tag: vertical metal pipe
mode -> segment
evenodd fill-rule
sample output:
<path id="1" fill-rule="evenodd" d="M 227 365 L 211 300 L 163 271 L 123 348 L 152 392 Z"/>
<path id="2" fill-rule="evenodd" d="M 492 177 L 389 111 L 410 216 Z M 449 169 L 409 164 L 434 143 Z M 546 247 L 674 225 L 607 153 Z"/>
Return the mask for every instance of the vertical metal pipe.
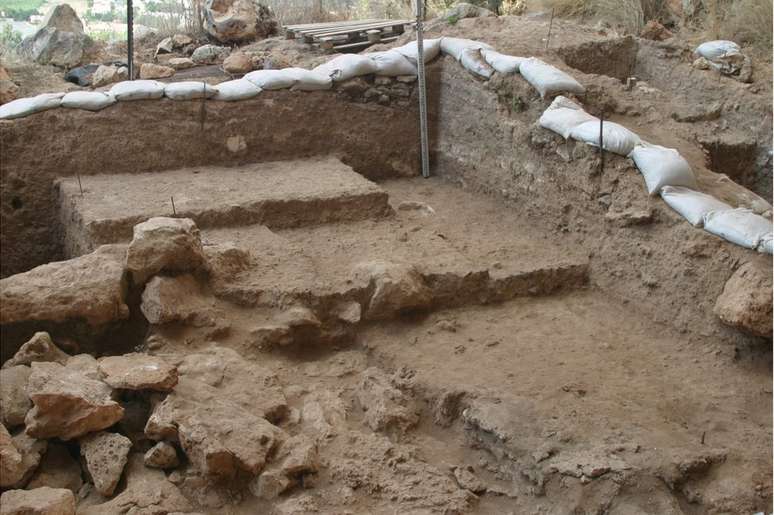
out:
<path id="1" fill-rule="evenodd" d="M 605 116 L 604 110 L 601 110 L 599 120 L 600 118 L 599 133 L 599 141 L 600 163 L 600 175 L 604 173 L 604 145 L 603 134 L 604 114 Z"/>
<path id="2" fill-rule="evenodd" d="M 133 65 L 133 7 L 132 0 L 127 0 L 127 59 L 129 80 L 134 80 Z"/>
<path id="3" fill-rule="evenodd" d="M 416 25 L 417 47 L 417 61 L 419 101 L 420 131 L 421 171 L 423 177 L 428 178 L 430 174 L 429 171 L 429 149 L 427 121 L 426 78 L 425 73 L 423 41 L 423 26 L 424 8 L 423 4 L 424 0 L 416 0 Z"/>

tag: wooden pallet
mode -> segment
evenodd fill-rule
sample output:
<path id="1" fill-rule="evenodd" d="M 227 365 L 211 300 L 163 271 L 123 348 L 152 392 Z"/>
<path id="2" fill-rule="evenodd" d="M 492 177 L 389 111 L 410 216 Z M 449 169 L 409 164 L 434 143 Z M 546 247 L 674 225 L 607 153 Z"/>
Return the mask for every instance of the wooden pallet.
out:
<path id="1" fill-rule="evenodd" d="M 405 30 L 406 25 L 412 24 L 411 20 L 378 20 L 369 19 L 341 22 L 330 22 L 314 24 L 290 25 L 284 27 L 287 39 L 300 39 L 309 44 L 313 44 L 327 50 L 347 52 L 358 51 L 376 43 L 395 41 Z"/>

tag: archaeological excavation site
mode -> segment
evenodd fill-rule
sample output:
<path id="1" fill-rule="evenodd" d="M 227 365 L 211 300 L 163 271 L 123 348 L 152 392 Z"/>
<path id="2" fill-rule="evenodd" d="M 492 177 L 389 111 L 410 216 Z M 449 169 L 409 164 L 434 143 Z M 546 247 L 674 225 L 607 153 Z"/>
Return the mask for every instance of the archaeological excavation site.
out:
<path id="1" fill-rule="evenodd" d="M 105 43 L 86 34 L 78 6 L 56 5 L 37 30 L 0 57 L 0 515 L 322 514 L 669 515 L 772 513 L 772 51 L 726 30 L 733 8 L 713 36 L 704 18 L 711 1 L 665 1 L 657 15 L 639 6 L 639 25 L 606 19 L 602 11 L 566 12 L 559 0 L 445 4 L 415 15 L 409 2 L 400 16 L 322 12 L 305 20 L 248 0 L 205 1 L 201 32 L 138 30 L 123 41 Z M 771 0 L 738 0 L 745 5 L 766 7 L 771 26 Z"/>

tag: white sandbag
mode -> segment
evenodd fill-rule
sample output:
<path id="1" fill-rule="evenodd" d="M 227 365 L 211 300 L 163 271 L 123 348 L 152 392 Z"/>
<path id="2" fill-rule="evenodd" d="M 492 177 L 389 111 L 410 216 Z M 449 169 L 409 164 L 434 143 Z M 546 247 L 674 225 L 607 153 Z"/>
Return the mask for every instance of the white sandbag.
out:
<path id="1" fill-rule="evenodd" d="M 242 78 L 223 82 L 215 86 L 216 93 L 213 98 L 216 100 L 227 101 L 236 101 L 243 100 L 255 97 L 261 92 L 261 88 L 246 79 Z"/>
<path id="2" fill-rule="evenodd" d="M 35 113 L 60 106 L 64 93 L 50 93 L 48 94 L 41 94 L 33 97 L 17 99 L 0 106 L 0 119 L 11 119 L 23 117 Z"/>
<path id="3" fill-rule="evenodd" d="M 494 49 L 490 45 L 470 39 L 450 37 L 444 37 L 440 39 L 439 49 L 444 53 L 451 56 L 458 61 L 461 61 L 464 51 L 471 49 Z"/>
<path id="4" fill-rule="evenodd" d="M 489 79 L 494 72 L 494 69 L 486 62 L 481 54 L 480 49 L 468 49 L 463 52 L 459 63 L 467 70 L 476 75 Z"/>
<path id="5" fill-rule="evenodd" d="M 491 66 L 498 72 L 504 74 L 509 74 L 518 73 L 521 64 L 526 58 L 507 55 L 497 52 L 489 48 L 482 48 L 481 53 L 487 63 Z"/>
<path id="6" fill-rule="evenodd" d="M 774 253 L 774 234 L 770 233 L 763 237 L 757 248 L 758 251 L 763 253 L 772 254 Z"/>
<path id="7" fill-rule="evenodd" d="M 165 84 L 154 80 L 135 80 L 133 81 L 125 81 L 117 83 L 111 87 L 110 92 L 118 101 L 125 101 L 151 99 L 156 99 L 161 98 L 164 94 Z"/>
<path id="8" fill-rule="evenodd" d="M 703 43 L 696 48 L 695 54 L 704 58 L 710 61 L 714 61 L 732 55 L 741 53 L 741 48 L 735 42 L 724 40 L 716 40 Z"/>
<path id="9" fill-rule="evenodd" d="M 712 196 L 686 187 L 678 186 L 671 186 L 667 185 L 662 188 L 660 194 L 665 203 L 682 216 L 691 224 L 696 227 L 703 227 L 705 216 L 714 211 L 727 211 L 733 209 L 731 206 L 719 200 Z"/>
<path id="10" fill-rule="evenodd" d="M 599 119 L 591 115 L 584 111 L 582 107 L 569 99 L 561 95 L 556 97 L 550 106 L 544 111 L 539 120 L 539 125 L 561 135 L 566 139 L 570 136 L 572 129 L 586 122 L 596 122 L 598 127 Z"/>
<path id="11" fill-rule="evenodd" d="M 294 90 L 306 91 L 327 90 L 332 88 L 332 80 L 329 76 L 309 70 L 301 68 L 287 68 L 285 69 L 281 70 L 295 79 L 295 83 L 292 88 Z"/>
<path id="12" fill-rule="evenodd" d="M 73 108 L 93 111 L 97 111 L 116 103 L 116 99 L 110 94 L 105 92 L 89 91 L 74 91 L 66 94 L 61 101 L 61 107 L 68 108 Z"/>
<path id="13" fill-rule="evenodd" d="M 704 221 L 704 229 L 708 232 L 738 245 L 755 250 L 762 243 L 766 246 L 766 240 L 772 232 L 772 222 L 761 216 L 754 213 L 744 207 L 725 211 L 714 211 L 707 214 Z"/>
<path id="14" fill-rule="evenodd" d="M 677 150 L 655 145 L 646 144 L 636 146 L 629 156 L 634 162 L 644 178 L 648 192 L 652 195 L 657 195 L 663 186 L 681 186 L 693 189 L 698 189 L 695 176 L 688 162 L 681 156 Z M 604 136 L 607 141 L 607 131 Z"/>
<path id="15" fill-rule="evenodd" d="M 376 73 L 377 69 L 376 63 L 365 55 L 353 54 L 343 54 L 331 60 L 316 67 L 312 71 L 316 73 L 320 73 L 330 78 L 335 82 L 344 81 L 359 76 Z"/>
<path id="16" fill-rule="evenodd" d="M 605 121 L 603 124 L 603 145 L 605 150 L 624 156 L 629 155 L 636 145 L 640 144 L 641 140 L 637 135 L 619 124 Z M 598 120 L 583 123 L 571 129 L 570 136 L 574 139 L 584 142 L 593 146 L 599 146 L 600 129 Z"/>
<path id="17" fill-rule="evenodd" d="M 243 78 L 251 82 L 255 85 L 264 90 L 272 90 L 287 89 L 296 84 L 296 75 L 292 72 L 287 72 L 285 68 L 281 70 L 258 70 L 245 74 Z"/>
<path id="18" fill-rule="evenodd" d="M 521 62 L 519 70 L 522 76 L 540 93 L 541 97 L 552 94 L 559 93 L 566 93 L 583 94 L 586 89 L 571 76 L 555 67 L 535 58 L 528 58 Z"/>
<path id="19" fill-rule="evenodd" d="M 427 39 L 423 40 L 423 52 L 424 62 L 426 63 L 436 58 L 441 50 L 442 38 L 438 38 L 436 39 Z M 403 55 L 415 64 L 418 62 L 418 54 L 416 41 L 412 41 L 399 47 L 394 48 L 393 50 L 397 51 Z"/>
<path id="20" fill-rule="evenodd" d="M 170 83 L 165 86 L 165 96 L 174 100 L 190 100 L 206 98 L 212 98 L 216 93 L 215 88 L 210 85 L 203 82 L 188 81 L 178 82 Z"/>
<path id="21" fill-rule="evenodd" d="M 378 52 L 364 54 L 376 64 L 376 74 L 380 76 L 388 76 L 392 77 L 406 75 L 417 75 L 417 66 L 402 54 L 394 50 Z"/>

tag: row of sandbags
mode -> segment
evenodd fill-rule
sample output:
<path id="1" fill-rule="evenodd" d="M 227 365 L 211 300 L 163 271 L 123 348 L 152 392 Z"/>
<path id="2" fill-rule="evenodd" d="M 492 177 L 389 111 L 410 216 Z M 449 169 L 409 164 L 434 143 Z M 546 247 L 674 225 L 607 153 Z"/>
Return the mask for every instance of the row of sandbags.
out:
<path id="1" fill-rule="evenodd" d="M 647 143 L 636 134 L 617 123 L 604 121 L 602 125 L 602 146 L 606 150 L 632 159 L 644 178 L 646 187 L 650 195 L 660 195 L 667 204 L 693 225 L 741 246 L 772 254 L 772 222 L 746 208 L 734 208 L 710 195 L 699 192 L 695 176 L 689 164 L 677 150 Z M 584 111 L 582 107 L 564 96 L 557 96 L 538 121 L 541 126 L 559 134 L 566 139 L 571 138 L 599 148 L 600 120 Z"/>
<path id="2" fill-rule="evenodd" d="M 167 84 L 151 80 L 128 81 L 117 83 L 107 92 L 84 91 L 44 94 L 29 98 L 22 98 L 0 106 L 0 119 L 18 118 L 56 107 L 75 108 L 96 111 L 109 106 L 118 101 L 165 98 L 177 100 L 192 100 L 206 98 L 227 101 L 236 101 L 252 98 L 264 90 L 290 89 L 306 91 L 331 89 L 334 82 L 344 81 L 358 76 L 372 74 L 384 76 L 416 75 L 418 54 L 416 41 L 393 49 L 365 54 L 342 54 L 311 70 L 300 68 L 288 68 L 277 70 L 260 70 L 246 74 L 243 78 L 229 81 L 213 86 L 200 82 L 179 82 Z M 544 96 L 561 92 L 583 94 L 584 88 L 573 77 L 538 59 L 515 57 L 498 53 L 489 45 L 468 39 L 445 37 L 423 41 L 424 63 L 433 60 L 442 52 L 451 56 L 472 73 L 488 79 L 495 71 L 506 74 L 520 73 Z"/>

